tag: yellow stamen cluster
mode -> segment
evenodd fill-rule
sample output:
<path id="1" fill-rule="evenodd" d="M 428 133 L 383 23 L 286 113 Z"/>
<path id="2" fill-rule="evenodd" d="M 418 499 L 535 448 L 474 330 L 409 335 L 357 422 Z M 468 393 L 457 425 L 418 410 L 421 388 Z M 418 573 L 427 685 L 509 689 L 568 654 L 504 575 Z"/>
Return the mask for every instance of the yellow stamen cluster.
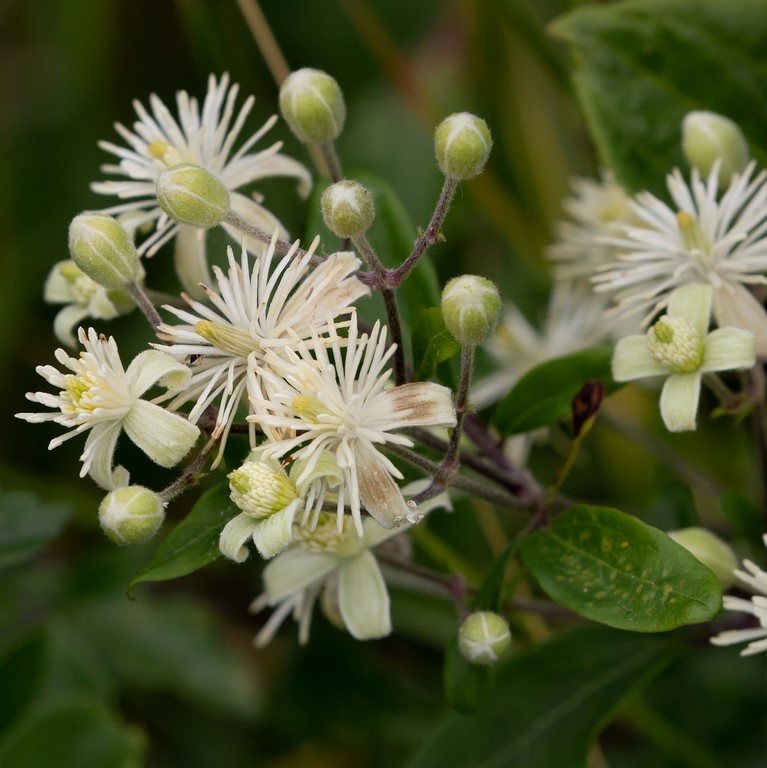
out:
<path id="1" fill-rule="evenodd" d="M 667 366 L 675 373 L 682 373 L 695 371 L 700 367 L 703 361 L 703 345 L 701 337 L 690 321 L 682 317 L 676 316 L 664 316 L 650 329 L 647 335 L 647 347 L 650 354 L 655 360 Z"/>

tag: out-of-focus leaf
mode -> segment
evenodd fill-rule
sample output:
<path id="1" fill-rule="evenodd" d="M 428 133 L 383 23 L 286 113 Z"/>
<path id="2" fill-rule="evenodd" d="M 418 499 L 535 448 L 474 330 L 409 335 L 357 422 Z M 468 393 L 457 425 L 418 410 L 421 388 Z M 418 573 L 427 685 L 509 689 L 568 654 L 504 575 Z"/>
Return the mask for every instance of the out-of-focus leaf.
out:
<path id="1" fill-rule="evenodd" d="M 607 346 L 598 346 L 548 361 L 527 372 L 499 404 L 493 418 L 494 424 L 503 436 L 524 433 L 550 424 L 570 414 L 573 399 L 587 381 L 598 381 L 604 384 L 609 394 L 620 386 L 612 380 L 611 370 L 612 348 Z"/>
<path id="2" fill-rule="evenodd" d="M 762 513 L 758 506 L 742 492 L 732 489 L 719 494 L 719 503 L 724 514 L 738 532 L 753 544 L 761 545 L 763 529 L 763 520 Z"/>
<path id="3" fill-rule="evenodd" d="M 460 352 L 461 348 L 459 343 L 446 328 L 440 307 L 430 307 L 422 311 L 418 317 L 413 332 L 413 355 L 415 375 L 415 380 L 430 380 L 434 375 L 438 364 L 453 357 Z"/>
<path id="4" fill-rule="evenodd" d="M 577 93 L 603 161 L 614 169 L 620 181 L 632 190 L 645 188 L 662 193 L 664 176 L 675 166 L 685 166 L 681 151 L 681 120 L 689 110 L 712 110 L 735 120 L 745 133 L 756 156 L 764 163 L 767 159 L 764 126 L 767 122 L 767 71 L 762 63 L 767 45 L 767 4 L 760 0 L 741 0 L 735 4 L 714 0 L 629 0 L 623 2 L 583 7 L 558 19 L 551 27 L 552 34 L 572 45 Z"/>
<path id="5" fill-rule="evenodd" d="M 170 580 L 189 574 L 207 565 L 217 559 L 220 555 L 218 544 L 220 534 L 225 524 L 239 512 L 229 496 L 229 487 L 226 481 L 206 491 L 183 521 L 177 525 L 159 545 L 147 567 L 134 578 L 130 585 L 130 590 L 138 583 Z"/>
<path id="6" fill-rule="evenodd" d="M 63 504 L 42 504 L 32 493 L 3 491 L 0 495 L 0 569 L 20 564 L 33 557 L 44 549 L 49 542 L 59 534 L 69 514 L 69 508 Z"/>
<path id="7" fill-rule="evenodd" d="M 445 656 L 443 677 L 446 697 L 451 707 L 457 711 L 468 714 L 480 711 L 484 706 L 493 687 L 494 670 L 492 667 L 472 664 L 462 655 L 459 649 L 457 636 L 454 636 L 445 651 Z"/>
<path id="8" fill-rule="evenodd" d="M 523 766 L 527 768 L 584 768 L 588 747 L 622 698 L 649 677 L 674 655 L 669 639 L 619 632 L 596 626 L 583 626 L 560 634 L 544 644 L 520 655 L 498 669 L 494 688 L 480 714 L 469 717 L 457 714 L 449 714 L 408 764 L 407 768 L 442 768 L 446 766 L 471 766 L 475 768 L 499 768 L 503 766 Z"/>
<path id="9" fill-rule="evenodd" d="M 547 528 L 540 529 L 526 538 L 521 545 L 522 559 L 550 598 L 585 617 L 617 628 L 641 632 L 663 632 L 680 626 L 712 620 L 722 608 L 721 588 L 714 574 L 687 551 L 662 532 L 616 509 L 578 505 L 557 516 Z"/>
<path id="10" fill-rule="evenodd" d="M 44 700 L 31 710 L 7 732 L 0 742 L 0 765 L 16 768 L 41 768 L 45 766 L 64 765 L 69 768 L 135 768 L 140 765 L 144 749 L 144 737 L 138 730 L 121 722 L 97 700 L 84 695 Z"/>

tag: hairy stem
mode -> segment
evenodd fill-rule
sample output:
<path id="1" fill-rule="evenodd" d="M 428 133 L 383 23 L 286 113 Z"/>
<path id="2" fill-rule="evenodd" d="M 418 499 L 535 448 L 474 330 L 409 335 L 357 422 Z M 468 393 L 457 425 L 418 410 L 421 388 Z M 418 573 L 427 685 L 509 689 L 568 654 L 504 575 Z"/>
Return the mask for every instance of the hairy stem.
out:
<path id="1" fill-rule="evenodd" d="M 127 289 L 137 306 L 144 315 L 154 330 L 162 323 L 162 319 L 144 290 L 136 281 L 131 281 L 126 286 Z"/>

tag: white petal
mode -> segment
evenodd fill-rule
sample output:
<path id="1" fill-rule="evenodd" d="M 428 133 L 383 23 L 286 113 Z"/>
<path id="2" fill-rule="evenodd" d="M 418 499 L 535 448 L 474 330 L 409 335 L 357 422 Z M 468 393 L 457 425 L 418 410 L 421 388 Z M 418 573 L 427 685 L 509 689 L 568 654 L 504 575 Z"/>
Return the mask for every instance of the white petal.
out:
<path id="1" fill-rule="evenodd" d="M 285 550 L 292 540 L 293 536 L 293 522 L 301 500 L 297 499 L 284 509 L 259 522 L 253 532 L 253 540 L 262 558 L 269 559 Z"/>
<path id="2" fill-rule="evenodd" d="M 408 513 L 412 511 L 406 503 L 400 490 L 389 473 L 383 459 L 375 448 L 364 440 L 358 440 L 355 445 L 355 457 L 360 499 L 368 512 L 382 527 L 389 528 L 397 526 L 406 521 Z"/>
<path id="3" fill-rule="evenodd" d="M 244 562 L 249 556 L 249 552 L 245 544 L 252 538 L 255 527 L 258 525 L 258 521 L 243 513 L 230 520 L 224 527 L 219 537 L 219 549 L 224 556 L 238 563 Z"/>
<path id="4" fill-rule="evenodd" d="M 187 386 L 191 378 L 191 370 L 166 353 L 155 350 L 148 350 L 139 354 L 131 363 L 126 372 L 126 377 L 133 396 L 137 398 L 144 394 L 150 387 L 159 382 L 161 386 L 174 390 L 180 390 Z"/>
<path id="5" fill-rule="evenodd" d="M 663 387 L 660 400 L 661 413 L 664 423 L 669 431 L 675 432 L 695 430 L 696 426 L 696 419 L 701 383 L 701 373 L 697 371 L 692 373 L 672 374 L 666 381 Z"/>
<path id="6" fill-rule="evenodd" d="M 340 566 L 343 561 L 335 555 L 327 553 L 308 552 L 300 548 L 295 548 L 286 551 L 268 563 L 263 572 L 263 579 L 265 591 L 268 596 L 270 605 L 274 605 L 297 592 L 320 580 Z"/>
<path id="7" fill-rule="evenodd" d="M 707 283 L 690 283 L 675 289 L 670 296 L 667 311 L 669 315 L 683 317 L 691 323 L 702 339 L 707 332 L 710 322 L 713 288 Z"/>
<path id="8" fill-rule="evenodd" d="M 375 557 L 367 550 L 357 556 L 349 558 L 339 570 L 339 608 L 347 629 L 355 639 L 365 640 L 383 637 L 391 633 L 390 606 L 386 585 Z"/>
<path id="9" fill-rule="evenodd" d="M 72 329 L 90 314 L 88 308 L 80 304 L 73 304 L 66 306 L 61 309 L 54 320 L 53 328 L 56 338 L 63 344 L 72 348 L 76 348 L 78 346 Z"/>
<path id="10" fill-rule="evenodd" d="M 131 440 L 155 462 L 164 467 L 173 467 L 190 451 L 201 431 L 183 416 L 169 412 L 158 405 L 141 400 L 137 400 L 123 421 L 124 428 Z"/>
<path id="11" fill-rule="evenodd" d="M 727 327 L 713 330 L 704 340 L 704 351 L 703 362 L 699 370 L 703 372 L 720 371 L 749 368 L 755 364 L 754 336 L 751 332 L 736 327 Z"/>
<path id="12" fill-rule="evenodd" d="M 86 441 L 82 457 L 85 461 L 84 469 L 87 465 L 87 472 L 98 485 L 107 490 L 112 490 L 124 484 L 123 480 L 127 481 L 127 473 L 120 467 L 117 471 L 113 470 L 113 459 L 117 441 L 122 428 L 121 423 L 116 421 L 96 425 L 90 432 Z"/>
<path id="13" fill-rule="evenodd" d="M 612 359 L 612 377 L 617 382 L 623 382 L 651 376 L 668 375 L 669 371 L 667 367 L 660 363 L 651 356 L 647 348 L 647 341 L 645 335 L 633 335 L 621 339 L 615 346 Z"/>
<path id="14" fill-rule="evenodd" d="M 60 304 L 63 303 L 68 304 L 73 301 L 73 296 L 70 288 L 70 284 L 62 273 L 61 267 L 72 264 L 72 261 L 60 261 L 55 264 L 45 281 L 43 292 L 43 298 L 46 303 Z"/>
<path id="15" fill-rule="evenodd" d="M 211 277 L 208 268 L 206 252 L 206 231 L 190 226 L 180 226 L 177 232 L 174 247 L 174 261 L 176 273 L 183 288 L 193 297 L 199 299 L 206 295 L 199 284 L 211 285 Z"/>
<path id="16" fill-rule="evenodd" d="M 455 426 L 456 420 L 451 390 L 441 385 L 430 382 L 420 382 L 398 386 L 381 393 L 375 400 L 370 418 L 382 421 L 387 431 L 392 431 L 400 428 L 412 426 Z"/>
<path id="17" fill-rule="evenodd" d="M 363 521 L 363 541 L 366 548 L 371 549 L 386 541 L 407 531 L 412 526 L 406 523 L 396 528 L 385 528 L 380 525 L 372 518 L 365 518 Z"/>
<path id="18" fill-rule="evenodd" d="M 737 283 L 727 283 L 714 292 L 714 314 L 719 327 L 733 326 L 750 331 L 754 334 L 756 355 L 761 359 L 767 359 L 767 314 L 764 308 L 748 289 Z"/>

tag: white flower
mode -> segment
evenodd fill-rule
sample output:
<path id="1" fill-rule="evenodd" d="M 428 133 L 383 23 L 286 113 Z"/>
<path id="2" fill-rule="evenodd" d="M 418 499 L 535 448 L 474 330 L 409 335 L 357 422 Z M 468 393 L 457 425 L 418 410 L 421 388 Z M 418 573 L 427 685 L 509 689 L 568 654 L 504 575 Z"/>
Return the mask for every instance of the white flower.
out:
<path id="1" fill-rule="evenodd" d="M 386 330 L 377 322 L 369 335 L 358 336 L 356 314 L 350 320 L 348 339 L 338 336 L 335 324 L 329 322 L 330 339 L 325 339 L 314 333 L 311 344 L 296 339 L 293 346 L 285 348 L 282 357 L 267 349 L 264 366 L 256 366 L 260 377 L 251 379 L 251 402 L 256 412 L 247 419 L 262 427 L 270 442 L 264 448 L 264 457 L 282 457 L 288 455 L 307 462 L 304 472 L 309 473 L 325 450 L 333 454 L 344 475 L 344 483 L 338 488 L 337 503 L 339 531 L 343 525 L 344 505 L 349 505 L 358 532 L 362 535 L 361 505 L 383 526 L 392 527 L 412 517 L 414 511 L 405 501 L 393 478 L 402 479 L 402 473 L 375 447 L 386 443 L 413 446 L 411 439 L 392 431 L 413 426 L 454 426 L 455 416 L 450 390 L 430 381 L 384 389 L 391 372 L 385 367 L 395 348 L 387 347 Z"/>
<path id="2" fill-rule="evenodd" d="M 90 430 L 81 459 L 84 463 L 80 475 L 89 474 L 102 487 L 111 490 L 128 483 L 128 473 L 121 467 L 113 468 L 113 457 L 118 437 L 123 429 L 131 440 L 155 462 L 167 468 L 177 464 L 193 446 L 199 434 L 198 428 L 179 415 L 170 413 L 154 403 L 140 399 L 149 388 L 158 383 L 165 387 L 183 387 L 189 378 L 189 370 L 167 355 L 153 350 L 141 352 L 125 371 L 122 365 L 114 339 L 100 336 L 91 328 L 86 333 L 81 327 L 78 337 L 85 349 L 77 358 L 70 357 L 64 349 L 57 349 L 55 355 L 58 362 L 73 373 L 63 373 L 52 366 L 39 366 L 36 371 L 60 391 L 56 394 L 40 392 L 26 394 L 28 399 L 59 411 L 55 413 L 19 413 L 18 417 L 34 423 L 53 421 L 70 429 L 67 433 L 50 441 L 49 449 L 53 449 L 71 437 Z"/>
<path id="3" fill-rule="evenodd" d="M 758 621 L 760 626 L 754 628 L 724 631 L 709 640 L 713 644 L 719 646 L 726 646 L 742 642 L 748 642 L 747 647 L 741 651 L 741 656 L 749 656 L 767 650 L 767 573 L 750 560 L 743 560 L 743 570 L 735 570 L 734 575 L 745 585 L 760 594 L 755 595 L 749 599 L 745 599 L 726 595 L 723 600 L 725 609 L 744 612 L 753 615 Z M 762 537 L 767 547 L 767 533 Z"/>
<path id="4" fill-rule="evenodd" d="M 188 419 L 196 423 L 206 408 L 220 398 L 214 436 L 222 439 L 217 461 L 221 456 L 238 406 L 246 390 L 246 373 L 255 377 L 254 363 L 262 362 L 267 349 L 280 348 L 296 339 L 310 338 L 315 333 L 325 333 L 331 319 L 350 311 L 350 305 L 370 290 L 354 275 L 361 263 L 351 251 L 332 254 L 314 269 L 309 265 L 318 241 L 317 237 L 305 255 L 297 256 L 298 243 L 272 267 L 275 256 L 274 240 L 264 255 L 257 257 L 251 270 L 246 249 L 242 249 L 240 263 L 235 260 L 232 248 L 228 249 L 229 270 L 226 276 L 218 267 L 214 267 L 219 292 L 204 287 L 213 308 L 185 296 L 192 312 L 165 306 L 167 310 L 183 321 L 183 325 L 160 325 L 158 334 L 171 345 L 159 348 L 181 360 L 189 358 L 195 360 L 189 386 L 175 396 L 169 407 L 173 410 L 186 401 L 196 401 Z"/>
<path id="5" fill-rule="evenodd" d="M 472 386 L 471 401 L 476 408 L 482 408 L 496 402 L 506 394 L 519 378 L 533 368 L 549 360 L 582 350 L 604 341 L 611 334 L 611 325 L 603 318 L 607 299 L 593 293 L 588 285 L 567 281 L 554 283 L 541 330 L 534 327 L 514 305 L 507 306 L 497 332 L 483 346 L 500 364 L 500 370 L 479 380 Z"/>
<path id="6" fill-rule="evenodd" d="M 675 289 L 668 300 L 668 313 L 660 318 L 646 335 L 633 335 L 620 340 L 615 348 L 612 362 L 613 378 L 620 383 L 650 376 L 667 376 L 660 399 L 661 415 L 666 426 L 671 432 L 694 430 L 703 373 L 748 368 L 755 364 L 753 333 L 739 328 L 719 328 L 708 334 L 713 290 L 709 284 L 694 283 Z"/>
<path id="7" fill-rule="evenodd" d="M 72 330 L 86 317 L 97 319 L 111 319 L 130 311 L 136 306 L 127 292 L 120 290 L 108 290 L 97 283 L 87 275 L 71 260 L 56 263 L 45 282 L 43 299 L 50 304 L 66 304 L 58 313 L 54 321 L 54 332 L 60 343 L 76 348 L 77 342 Z"/>
<path id="8" fill-rule="evenodd" d="M 617 249 L 621 255 L 611 263 L 603 266 L 593 280 L 597 290 L 611 293 L 616 304 L 615 312 L 622 315 L 643 312 L 645 324 L 667 304 L 672 289 L 685 284 L 707 282 L 714 289 L 713 310 L 717 325 L 741 327 L 755 334 L 757 355 L 767 357 L 767 313 L 745 285 L 767 284 L 764 274 L 767 266 L 767 171 L 752 178 L 755 166 L 752 162 L 741 175 L 736 176 L 718 201 L 718 163 L 704 182 L 694 169 L 689 187 L 678 169 L 668 176 L 667 182 L 674 209 L 647 191 L 638 195 L 632 207 L 643 226 L 623 225 L 622 235 L 602 238 L 604 243 Z"/>
<path id="9" fill-rule="evenodd" d="M 401 533 L 408 527 L 387 530 L 368 517 L 363 523 L 361 536 L 356 533 L 349 519 L 345 519 L 343 529 L 339 531 L 332 516 L 324 513 L 315 531 L 297 529 L 295 545 L 268 563 L 263 573 L 265 592 L 251 604 L 251 611 L 256 612 L 268 606 L 277 607 L 255 640 L 256 647 L 262 647 L 269 643 L 286 617 L 292 613 L 299 626 L 299 642 L 307 643 L 314 602 L 324 590 L 324 608 L 329 617 L 338 619 L 355 639 L 365 640 L 383 637 L 391 632 L 390 606 L 387 588 L 377 560 L 371 550 L 388 539 Z"/>
<path id="10" fill-rule="evenodd" d="M 260 179 L 275 176 L 288 176 L 299 178 L 299 191 L 306 195 L 311 187 L 311 177 L 303 165 L 279 153 L 282 143 L 278 142 L 259 152 L 248 151 L 277 121 L 274 115 L 233 154 L 233 147 L 254 104 L 254 97 L 249 97 L 235 116 L 235 103 L 238 91 L 238 85 L 229 86 L 229 75 L 225 74 L 218 80 L 211 74 L 208 89 L 201 111 L 196 100 L 183 91 L 176 93 L 178 118 L 174 117 L 162 101 L 154 94 L 149 97 L 151 113 L 138 101 L 133 101 L 138 118 L 131 131 L 119 123 L 114 126 L 129 147 L 122 147 L 110 142 L 100 142 L 99 146 L 119 158 L 119 163 L 101 166 L 104 173 L 125 177 L 121 180 L 97 182 L 90 186 L 97 193 L 115 196 L 130 201 L 107 209 L 106 214 L 141 213 L 132 218 L 132 225 L 138 228 L 147 223 L 156 223 L 155 232 L 137 248 L 140 255 L 152 255 L 164 244 L 176 236 L 176 269 L 183 286 L 191 293 L 195 293 L 199 282 L 209 283 L 205 247 L 205 230 L 177 224 L 162 211 L 157 201 L 155 183 L 160 173 L 178 164 L 189 163 L 203 168 L 217 178 L 229 191 L 231 208 L 252 224 L 268 232 L 278 229 L 284 239 L 288 235 L 278 220 L 259 203 L 234 190 Z M 250 240 L 248 246 L 253 253 L 263 251 L 263 245 Z M 223 224 L 233 238 L 239 241 L 240 233 L 227 224 Z"/>
<path id="11" fill-rule="evenodd" d="M 573 177 L 570 182 L 572 194 L 563 200 L 562 207 L 569 219 L 556 223 L 557 242 L 546 249 L 546 255 L 554 264 L 554 274 L 557 281 L 581 280 L 590 278 L 598 267 L 615 258 L 616 254 L 615 248 L 600 239 L 614 231 L 616 224 L 639 224 L 630 206 L 630 197 L 616 181 L 611 171 L 602 171 L 601 180 Z"/>

